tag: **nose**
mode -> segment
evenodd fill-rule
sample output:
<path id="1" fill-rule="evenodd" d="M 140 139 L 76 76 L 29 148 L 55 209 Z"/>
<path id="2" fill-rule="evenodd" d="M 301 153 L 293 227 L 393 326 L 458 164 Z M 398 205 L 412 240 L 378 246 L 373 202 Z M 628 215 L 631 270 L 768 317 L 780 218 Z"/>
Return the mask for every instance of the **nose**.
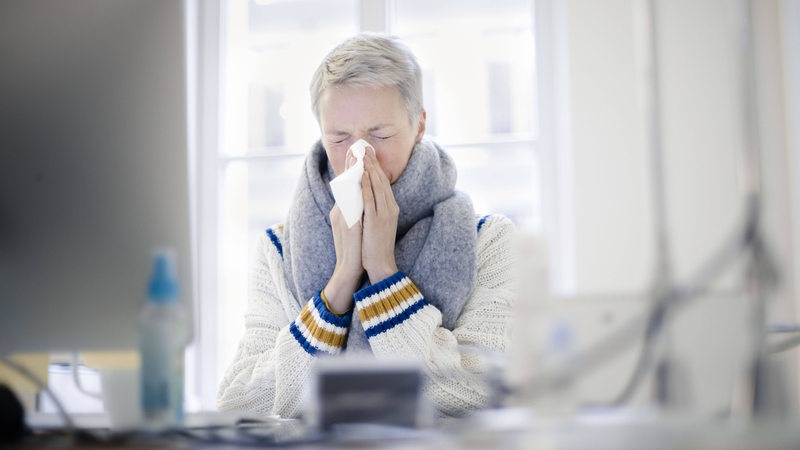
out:
<path id="1" fill-rule="evenodd" d="M 350 153 L 354 156 L 359 158 L 363 157 L 367 150 L 366 149 L 371 145 L 364 139 L 359 139 L 350 146 Z"/>

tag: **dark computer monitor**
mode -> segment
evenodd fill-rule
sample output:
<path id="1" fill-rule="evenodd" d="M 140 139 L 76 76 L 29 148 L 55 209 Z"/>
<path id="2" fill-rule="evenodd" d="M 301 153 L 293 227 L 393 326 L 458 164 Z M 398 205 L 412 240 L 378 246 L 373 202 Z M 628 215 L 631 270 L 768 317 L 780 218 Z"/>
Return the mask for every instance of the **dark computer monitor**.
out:
<path id="1" fill-rule="evenodd" d="M 193 299 L 190 212 L 190 181 L 188 161 L 186 49 L 183 0 L 72 0 L 67 2 L 4 0 L 0 1 L 0 355 L 26 351 L 133 349 L 137 341 L 137 315 L 145 299 L 153 249 L 170 246 L 176 250 L 182 299 L 191 308 Z"/>

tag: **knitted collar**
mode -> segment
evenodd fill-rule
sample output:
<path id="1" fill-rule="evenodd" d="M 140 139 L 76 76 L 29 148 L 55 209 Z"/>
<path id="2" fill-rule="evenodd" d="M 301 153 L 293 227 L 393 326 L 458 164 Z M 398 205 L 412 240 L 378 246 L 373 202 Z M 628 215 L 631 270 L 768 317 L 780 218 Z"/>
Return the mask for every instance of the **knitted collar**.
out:
<path id="1" fill-rule="evenodd" d="M 422 140 L 415 147 L 404 171 L 391 187 L 400 211 L 395 251 L 396 264 L 417 286 L 428 301 L 442 312 L 442 325 L 451 330 L 471 292 L 476 274 L 476 231 L 473 206 L 466 195 L 455 190 L 456 170 L 452 160 L 438 145 L 428 140 Z M 332 175 L 323 146 L 317 141 L 305 161 L 303 172 L 294 195 L 285 227 L 284 270 L 290 288 L 301 305 L 324 288 L 333 272 L 335 261 L 335 252 L 329 216 L 334 200 L 328 183 Z M 354 314 L 347 345 L 349 349 L 369 349 L 358 315 Z"/>

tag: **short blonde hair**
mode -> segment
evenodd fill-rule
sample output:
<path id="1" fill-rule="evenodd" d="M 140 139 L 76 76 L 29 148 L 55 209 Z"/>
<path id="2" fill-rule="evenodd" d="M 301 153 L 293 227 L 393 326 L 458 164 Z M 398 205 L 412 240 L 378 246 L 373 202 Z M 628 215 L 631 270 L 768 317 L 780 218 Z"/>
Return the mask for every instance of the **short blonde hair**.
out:
<path id="1" fill-rule="evenodd" d="M 357 85 L 375 87 L 393 86 L 398 89 L 405 103 L 411 123 L 419 119 L 423 111 L 421 70 L 416 58 L 409 48 L 397 37 L 376 33 L 364 32 L 346 40 L 333 49 L 323 60 L 313 75 L 310 87 L 310 94 L 313 113 L 319 123 L 319 99 L 326 88 L 332 85 Z"/>

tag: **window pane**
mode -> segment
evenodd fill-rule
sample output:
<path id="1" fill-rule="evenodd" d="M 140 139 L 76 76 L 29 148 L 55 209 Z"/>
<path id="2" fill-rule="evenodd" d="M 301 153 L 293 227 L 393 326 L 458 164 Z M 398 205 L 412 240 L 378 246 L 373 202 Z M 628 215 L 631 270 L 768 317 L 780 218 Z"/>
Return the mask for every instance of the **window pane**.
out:
<path id="1" fill-rule="evenodd" d="M 418 57 L 423 70 L 425 103 L 428 113 L 428 133 L 444 143 L 484 142 L 499 139 L 531 139 L 535 137 L 534 116 L 534 48 L 531 0 L 484 0 L 450 1 L 405 0 L 397 3 L 393 32 L 403 38 L 412 48 Z"/>
<path id="2" fill-rule="evenodd" d="M 251 57 L 250 90 L 260 95 L 250 97 L 249 138 L 248 146 L 251 153 L 259 153 L 281 151 L 306 152 L 319 136 L 318 126 L 311 111 L 308 89 L 313 72 L 324 56 L 334 45 L 357 31 L 357 0 L 334 0 L 268 1 L 252 2 L 249 17 L 249 48 Z"/>
<path id="3" fill-rule="evenodd" d="M 220 360 L 223 364 L 231 359 L 237 343 L 244 329 L 243 317 L 249 293 L 250 280 L 256 240 L 268 227 L 284 221 L 301 171 L 304 155 L 284 157 L 272 157 L 251 161 L 247 160 L 231 162 L 225 165 L 222 175 L 223 208 L 220 215 L 220 233 L 219 298 L 217 312 L 220 330 L 224 330 L 218 337 Z"/>
<path id="4" fill-rule="evenodd" d="M 393 31 L 407 42 L 418 57 L 423 71 L 424 102 L 427 112 L 427 134 L 444 146 L 456 161 L 459 172 L 458 187 L 470 195 L 478 213 L 502 213 L 532 232 L 541 232 L 542 228 L 538 154 L 536 150 L 535 103 L 535 63 L 532 0 L 455 0 L 443 1 L 405 0 L 397 3 Z"/>
<path id="5" fill-rule="evenodd" d="M 248 211 L 248 233 L 253 239 L 269 226 L 284 222 L 298 181 L 300 177 L 305 155 L 270 158 L 263 161 L 247 163 L 250 170 L 250 177 L 247 183 Z"/>
<path id="6" fill-rule="evenodd" d="M 229 31 L 227 99 L 229 111 L 225 154 L 232 155 L 295 152 L 306 152 L 319 136 L 318 126 L 311 111 L 308 89 L 313 72 L 326 53 L 337 43 L 357 32 L 357 0 L 306 0 L 288 1 L 250 0 L 239 14 L 240 20 L 229 20 L 228 27 L 233 29 Z M 244 27 L 247 31 L 237 38 L 236 27 Z M 232 6 L 232 15 L 236 16 L 237 10 Z"/>
<path id="7" fill-rule="evenodd" d="M 534 232 L 541 232 L 542 228 L 540 185 L 540 170 L 538 153 L 532 150 L 532 143 L 518 143 L 471 145 L 448 149 L 456 164 L 458 171 L 457 189 L 469 193 L 477 214 L 500 213 L 510 218 L 519 226 Z"/>
<path id="8" fill-rule="evenodd" d="M 326 53 L 336 44 L 357 32 L 357 0 L 317 0 L 275 1 L 231 0 L 226 3 L 224 110 L 223 114 L 224 134 L 220 165 L 220 208 L 217 234 L 219 238 L 218 285 L 216 316 L 219 320 L 217 338 L 218 379 L 232 357 L 244 327 L 243 316 L 248 299 L 254 246 L 257 237 L 269 226 L 284 221 L 302 164 L 303 157 L 319 137 L 319 130 L 311 110 L 308 88 L 313 72 Z"/>

